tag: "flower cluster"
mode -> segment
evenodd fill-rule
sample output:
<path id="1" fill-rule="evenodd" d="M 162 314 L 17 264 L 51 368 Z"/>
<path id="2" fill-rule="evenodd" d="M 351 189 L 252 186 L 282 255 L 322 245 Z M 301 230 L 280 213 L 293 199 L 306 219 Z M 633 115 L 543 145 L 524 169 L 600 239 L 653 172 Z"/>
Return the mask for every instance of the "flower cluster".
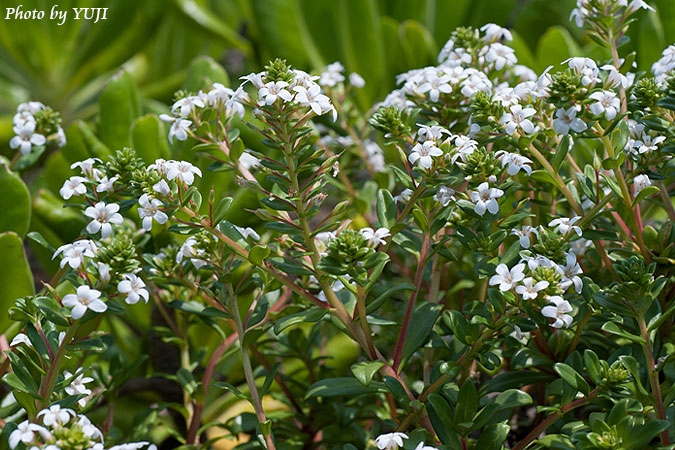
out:
<path id="1" fill-rule="evenodd" d="M 60 116 L 42 103 L 37 101 L 30 101 L 17 106 L 17 112 L 13 118 L 13 130 L 16 135 L 9 142 L 10 148 L 16 149 L 23 155 L 28 155 L 34 147 L 38 147 L 48 145 L 55 145 L 60 148 L 66 144 L 66 139 L 64 131 L 60 125 L 61 120 Z"/>

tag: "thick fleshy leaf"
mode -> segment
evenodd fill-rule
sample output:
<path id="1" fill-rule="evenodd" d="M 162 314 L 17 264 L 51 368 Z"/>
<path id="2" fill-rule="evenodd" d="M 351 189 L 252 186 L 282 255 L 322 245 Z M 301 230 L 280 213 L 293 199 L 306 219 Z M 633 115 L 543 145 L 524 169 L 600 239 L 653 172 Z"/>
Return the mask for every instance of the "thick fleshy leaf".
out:
<path id="1" fill-rule="evenodd" d="M 99 133 L 101 139 L 109 148 L 116 150 L 130 146 L 130 133 L 132 124 L 140 115 L 140 107 L 135 82 L 130 74 L 125 71 L 121 71 L 112 78 L 101 94 L 99 101 L 100 126 Z"/>
<path id="2" fill-rule="evenodd" d="M 158 158 L 169 159 L 169 150 L 167 138 L 164 127 L 157 117 L 153 115 L 145 115 L 134 122 L 131 129 L 132 145 L 139 157 L 147 164 L 153 163 Z"/>
<path id="3" fill-rule="evenodd" d="M 30 195 L 27 187 L 18 175 L 14 173 L 4 164 L 0 164 L 0 186 L 2 186 L 2 195 L 0 195 L 0 223 L 0 232 L 12 231 L 18 234 L 22 237 L 27 233 L 31 215 L 30 200 Z"/>
<path id="4" fill-rule="evenodd" d="M 15 232 L 5 232 L 0 235 L 0 260 L 3 261 L 3 268 L 0 272 L 0 307 L 4 312 L 12 305 L 15 299 L 25 296 L 34 294 L 34 283 L 32 273 L 24 251 L 21 238 Z M 0 329 L 5 329 L 11 323 L 6 313 L 0 316 Z"/>

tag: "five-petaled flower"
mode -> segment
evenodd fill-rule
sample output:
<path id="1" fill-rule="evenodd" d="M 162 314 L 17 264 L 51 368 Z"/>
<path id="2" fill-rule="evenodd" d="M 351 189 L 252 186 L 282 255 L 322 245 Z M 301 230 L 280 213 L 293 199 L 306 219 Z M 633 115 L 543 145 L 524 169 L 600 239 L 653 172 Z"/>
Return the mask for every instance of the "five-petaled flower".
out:
<path id="1" fill-rule="evenodd" d="M 522 295 L 524 300 L 534 299 L 538 296 L 538 292 L 545 289 L 549 286 L 549 282 L 544 280 L 534 283 L 534 279 L 531 277 L 527 277 L 522 280 L 523 285 L 518 285 L 515 289 L 518 294 Z"/>
<path id="2" fill-rule="evenodd" d="M 581 119 L 576 117 L 577 111 L 576 107 L 573 106 L 567 109 L 561 108 L 556 111 L 555 116 L 556 117 L 553 122 L 553 128 L 556 133 L 562 135 L 568 134 L 570 129 L 575 132 L 580 133 L 587 129 L 586 123 Z"/>
<path id="3" fill-rule="evenodd" d="M 118 283 L 117 289 L 122 294 L 126 294 L 125 302 L 129 304 L 136 304 L 142 297 L 147 304 L 149 297 L 149 293 L 143 280 L 134 274 L 125 274 L 123 280 Z"/>
<path id="4" fill-rule="evenodd" d="M 408 159 L 412 165 L 419 161 L 420 164 L 423 168 L 428 169 L 432 166 L 433 161 L 432 157 L 443 156 L 443 151 L 439 148 L 438 148 L 433 140 L 428 140 L 422 143 L 417 143 L 412 149 Z"/>
<path id="5" fill-rule="evenodd" d="M 397 450 L 403 446 L 403 439 L 408 439 L 408 437 L 405 433 L 399 432 L 389 433 L 380 435 L 374 440 L 379 450 Z"/>
<path id="6" fill-rule="evenodd" d="M 503 191 L 497 188 L 490 188 L 488 182 L 483 182 L 478 186 L 477 191 L 471 191 L 471 200 L 475 205 L 474 210 L 478 215 L 483 216 L 487 210 L 492 214 L 497 214 L 499 211 L 499 205 L 496 199 L 502 197 L 504 193 Z"/>
<path id="7" fill-rule="evenodd" d="M 615 118 L 621 107 L 619 99 L 615 93 L 611 91 L 600 91 L 592 93 L 592 94 L 588 97 L 597 101 L 589 106 L 591 111 L 594 115 L 600 115 L 604 113 L 607 120 L 611 120 Z"/>
<path id="8" fill-rule="evenodd" d="M 101 293 L 100 291 L 93 289 L 86 285 L 82 285 L 77 288 L 76 294 L 68 294 L 64 297 L 62 302 L 64 306 L 72 307 L 71 313 L 71 317 L 76 320 L 81 318 L 89 308 L 90 309 L 95 312 L 101 313 L 107 310 L 107 304 L 100 299 Z"/>
<path id="9" fill-rule="evenodd" d="M 160 224 L 164 224 L 167 222 L 168 218 L 167 214 L 160 209 L 164 204 L 159 200 L 154 198 L 150 198 L 147 194 L 143 194 L 139 199 L 140 206 L 138 210 L 139 215 L 142 220 L 142 227 L 146 230 L 151 230 L 152 226 L 152 221 L 153 219 Z"/>
<path id="10" fill-rule="evenodd" d="M 504 113 L 500 122 L 504 125 L 506 133 L 510 135 L 514 135 L 519 127 L 524 133 L 529 134 L 535 132 L 535 125 L 527 118 L 534 115 L 537 111 L 533 108 L 529 107 L 523 108 L 520 104 L 510 106 L 509 113 Z"/>
<path id="11" fill-rule="evenodd" d="M 368 227 L 360 230 L 359 231 L 362 235 L 368 242 L 368 245 L 375 247 L 381 244 L 385 244 L 387 237 L 391 236 L 390 231 L 388 228 L 381 227 L 376 230 Z"/>
<path id="12" fill-rule="evenodd" d="M 501 263 L 496 268 L 496 274 L 491 277 L 489 281 L 489 285 L 499 285 L 499 289 L 502 291 L 508 291 L 514 288 L 525 277 L 524 270 L 526 265 L 522 263 L 518 264 L 509 270 L 506 264 Z"/>
<path id="13" fill-rule="evenodd" d="M 96 234 L 100 229 L 101 233 L 101 237 L 105 239 L 112 234 L 112 224 L 118 225 L 123 222 L 123 218 L 118 212 L 121 207 L 117 204 L 107 204 L 103 202 L 99 202 L 92 206 L 91 206 L 86 209 L 84 214 L 93 220 L 86 226 L 86 231 L 91 234 Z"/>
<path id="14" fill-rule="evenodd" d="M 556 231 L 564 236 L 571 230 L 581 237 L 582 231 L 580 227 L 575 225 L 573 225 L 581 219 L 580 215 L 575 217 L 569 218 L 562 217 L 551 220 L 548 225 L 550 227 L 557 227 Z"/>
<path id="15" fill-rule="evenodd" d="M 27 121 L 25 122 L 14 126 L 13 129 L 16 134 L 10 141 L 10 148 L 15 149 L 19 148 L 20 152 L 25 155 L 29 154 L 33 145 L 39 146 L 45 144 L 46 139 L 42 134 L 35 133 L 36 123 L 33 121 Z"/>
<path id="16" fill-rule="evenodd" d="M 548 305 L 543 307 L 541 311 L 543 316 L 554 319 L 554 322 L 550 325 L 555 328 L 569 327 L 573 320 L 572 316 L 566 313 L 572 312 L 573 309 L 568 301 L 559 296 L 551 296 L 546 298 L 554 306 Z"/>

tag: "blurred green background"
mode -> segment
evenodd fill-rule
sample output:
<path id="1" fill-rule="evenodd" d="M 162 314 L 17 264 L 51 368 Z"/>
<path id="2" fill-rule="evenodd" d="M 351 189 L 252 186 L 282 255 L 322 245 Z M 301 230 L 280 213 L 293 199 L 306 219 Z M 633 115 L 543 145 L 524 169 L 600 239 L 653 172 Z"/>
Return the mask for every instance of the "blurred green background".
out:
<path id="1" fill-rule="evenodd" d="M 104 157 L 125 146 L 134 146 L 147 163 L 159 157 L 194 160 L 194 155 L 181 142 L 168 146 L 165 124 L 158 121 L 155 114 L 167 111 L 174 92 L 179 89 L 198 90 L 216 81 L 234 85 L 242 74 L 261 70 L 272 57 L 284 57 L 295 67 L 314 72 L 335 61 L 341 61 L 349 72 L 356 71 L 366 79 L 366 87 L 358 92 L 359 106 L 365 111 L 394 87 L 395 75 L 413 68 L 436 64 L 437 53 L 457 26 L 479 26 L 492 22 L 514 30 L 513 46 L 520 62 L 539 72 L 569 57 L 584 54 L 603 61 L 610 55 L 591 41 L 568 19 L 576 0 L 142 0 L 59 0 L 57 9 L 70 11 L 65 25 L 53 20 L 5 20 L 6 8 L 23 4 L 23 10 L 44 10 L 47 17 L 56 0 L 25 0 L 16 4 L 3 0 L 0 28 L 0 157 L 12 158 L 8 143 L 12 135 L 12 117 L 19 102 L 36 99 L 61 112 L 69 144 L 59 150 L 51 149 L 14 169 L 19 174 L 0 173 L 10 206 L 28 211 L 29 219 L 19 228 L 14 220 L 0 220 L 0 232 L 11 230 L 23 238 L 31 231 L 39 231 L 49 245 L 56 247 L 76 238 L 85 222 L 75 210 L 65 208 L 57 192 L 66 178 L 74 174 L 68 165 L 88 157 Z M 675 42 L 675 0 L 649 0 L 657 12 L 640 11 L 623 54 L 638 51 L 638 70 L 647 70 L 669 43 Z M 48 249 L 32 240 L 30 261 L 40 260 L 43 279 L 57 268 Z M 231 190 L 234 182 L 229 174 L 208 172 L 199 183 L 208 190 L 213 184 L 218 194 Z M 108 7 L 107 20 L 96 23 L 85 20 L 74 20 L 73 7 Z M 259 149 L 260 144 L 247 135 L 247 127 L 241 127 L 246 146 Z M 242 215 L 238 220 L 243 226 L 250 218 Z"/>

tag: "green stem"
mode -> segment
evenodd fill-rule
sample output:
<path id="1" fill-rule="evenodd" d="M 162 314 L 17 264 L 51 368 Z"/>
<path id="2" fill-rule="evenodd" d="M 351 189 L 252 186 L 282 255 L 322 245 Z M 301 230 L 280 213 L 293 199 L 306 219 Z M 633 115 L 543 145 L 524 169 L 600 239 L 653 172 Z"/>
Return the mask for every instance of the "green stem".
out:
<path id="1" fill-rule="evenodd" d="M 39 389 L 38 393 L 43 400 L 38 402 L 39 407 L 38 410 L 43 409 L 49 405 L 51 397 L 58 374 L 60 373 L 61 365 L 66 353 L 66 347 L 72 340 L 80 324 L 79 320 L 75 320 L 68 329 L 64 338 L 50 366 L 46 377 L 43 381 Z"/>
<path id="2" fill-rule="evenodd" d="M 597 395 L 596 390 L 593 390 L 585 397 L 577 399 L 566 405 L 561 408 L 560 412 L 557 412 L 549 416 L 538 425 L 522 440 L 512 449 L 514 450 L 523 450 L 529 446 L 534 440 L 550 426 L 565 415 L 567 413 L 579 407 L 587 404 L 593 398 Z"/>
<path id="3" fill-rule="evenodd" d="M 233 316 L 239 342 L 243 368 L 247 384 L 249 388 L 252 402 L 260 428 L 263 434 L 266 444 L 268 450 L 275 450 L 275 446 L 271 432 L 264 431 L 264 425 L 267 421 L 256 384 L 250 359 L 247 348 L 244 344 L 245 333 L 236 297 L 230 285 L 229 287 L 228 306 Z"/>
<path id="4" fill-rule="evenodd" d="M 642 346 L 647 364 L 647 371 L 649 378 L 653 397 L 655 401 L 657 417 L 661 420 L 667 420 L 662 398 L 658 373 L 655 369 L 655 362 L 648 330 L 643 315 L 638 315 L 637 320 L 643 340 Z M 661 442 L 663 446 L 667 446 L 670 444 L 668 430 L 664 430 L 660 435 Z"/>
<path id="5" fill-rule="evenodd" d="M 554 180 L 572 208 L 579 216 L 583 216 L 583 210 L 576 201 L 564 182 L 558 173 L 548 161 L 534 145 L 530 144 L 529 149 L 530 152 L 544 168 Z"/>

